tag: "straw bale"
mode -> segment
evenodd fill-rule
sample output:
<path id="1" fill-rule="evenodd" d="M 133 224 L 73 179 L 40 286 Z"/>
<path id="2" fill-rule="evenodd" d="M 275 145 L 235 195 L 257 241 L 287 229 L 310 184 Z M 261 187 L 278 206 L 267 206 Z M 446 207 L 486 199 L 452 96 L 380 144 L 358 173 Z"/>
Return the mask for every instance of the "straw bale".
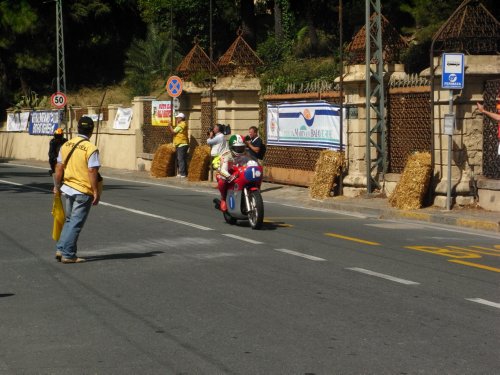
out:
<path id="1" fill-rule="evenodd" d="M 330 150 L 323 150 L 320 154 L 316 164 L 313 181 L 309 188 L 309 192 L 312 199 L 322 199 L 330 196 L 330 194 L 333 189 L 335 181 L 341 172 L 341 168 L 344 162 L 344 153 Z"/>
<path id="2" fill-rule="evenodd" d="M 401 209 L 418 209 L 422 207 L 423 201 L 426 193 L 429 186 L 432 172 L 431 159 L 431 154 L 428 152 L 417 152 L 409 157 L 400 180 L 397 185 L 393 193 L 389 199 L 390 204 L 394 207 Z"/>
<path id="3" fill-rule="evenodd" d="M 175 146 L 172 144 L 164 144 L 159 147 L 155 153 L 151 166 L 151 176 L 156 177 L 162 177 L 173 176 L 175 173 Z"/>
<path id="4" fill-rule="evenodd" d="M 204 181 L 208 180 L 208 176 L 210 159 L 210 146 L 206 145 L 201 146 L 197 146 L 194 150 L 189 166 L 188 175 L 188 181 Z"/>

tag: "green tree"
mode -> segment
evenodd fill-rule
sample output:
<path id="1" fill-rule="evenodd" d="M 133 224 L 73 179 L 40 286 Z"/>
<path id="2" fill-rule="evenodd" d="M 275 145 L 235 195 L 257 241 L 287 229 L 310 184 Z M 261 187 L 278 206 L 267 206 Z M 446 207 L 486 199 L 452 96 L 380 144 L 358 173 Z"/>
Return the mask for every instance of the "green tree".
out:
<path id="1" fill-rule="evenodd" d="M 126 55 L 125 70 L 125 78 L 126 82 L 131 89 L 133 95 L 149 95 L 155 87 L 158 81 L 165 82 L 167 77 L 171 72 L 171 61 L 177 64 L 181 56 L 175 53 L 176 44 L 172 50 L 171 47 L 169 34 L 159 32 L 155 26 L 151 24 L 147 36 L 144 40 L 137 39 L 132 42 L 131 46 Z"/>

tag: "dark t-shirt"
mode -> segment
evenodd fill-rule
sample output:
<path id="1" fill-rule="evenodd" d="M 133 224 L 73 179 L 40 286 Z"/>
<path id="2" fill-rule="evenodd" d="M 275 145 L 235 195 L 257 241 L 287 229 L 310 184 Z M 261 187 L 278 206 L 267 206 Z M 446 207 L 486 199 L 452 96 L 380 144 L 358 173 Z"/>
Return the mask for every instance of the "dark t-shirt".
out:
<path id="1" fill-rule="evenodd" d="M 251 141 L 252 146 L 257 147 L 261 150 L 262 148 L 263 141 L 259 138 L 261 137 L 257 137 L 252 140 Z M 259 154 L 253 151 L 252 149 L 248 148 L 248 153 L 253 157 L 256 159 L 259 159 Z M 260 154 L 260 151 L 259 152 Z"/>

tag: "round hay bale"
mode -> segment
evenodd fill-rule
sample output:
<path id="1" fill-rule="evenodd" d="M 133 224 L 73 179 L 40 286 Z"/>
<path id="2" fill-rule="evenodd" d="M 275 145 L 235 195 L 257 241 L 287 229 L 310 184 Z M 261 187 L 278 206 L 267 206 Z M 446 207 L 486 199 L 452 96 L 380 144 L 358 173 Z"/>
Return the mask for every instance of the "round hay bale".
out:
<path id="1" fill-rule="evenodd" d="M 432 172 L 431 159 L 431 154 L 428 152 L 417 152 L 409 157 L 400 180 L 397 185 L 392 195 L 390 196 L 389 201 L 392 206 L 401 209 L 418 209 L 422 207 L 424 198 L 430 184 Z"/>
<path id="2" fill-rule="evenodd" d="M 188 181 L 204 181 L 208 180 L 208 176 L 210 159 L 210 146 L 206 145 L 201 146 L 197 146 L 194 150 L 189 166 L 188 173 Z"/>
<path id="3" fill-rule="evenodd" d="M 333 189 L 335 181 L 341 172 L 342 166 L 344 162 L 344 153 L 342 152 L 329 150 L 325 150 L 321 152 L 316 164 L 314 177 L 309 189 L 311 198 L 316 199 L 322 199 L 330 196 L 330 194 Z"/>
<path id="4" fill-rule="evenodd" d="M 151 176 L 156 177 L 164 177 L 173 176 L 175 173 L 175 146 L 172 144 L 162 144 L 157 150 L 154 155 L 153 160 L 151 166 Z"/>

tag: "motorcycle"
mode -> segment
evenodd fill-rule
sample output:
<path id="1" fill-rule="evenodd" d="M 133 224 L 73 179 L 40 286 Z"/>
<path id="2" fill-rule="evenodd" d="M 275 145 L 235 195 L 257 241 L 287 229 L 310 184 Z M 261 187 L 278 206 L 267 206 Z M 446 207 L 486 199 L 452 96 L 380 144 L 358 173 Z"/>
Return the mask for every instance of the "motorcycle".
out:
<path id="1" fill-rule="evenodd" d="M 263 177 L 263 170 L 261 166 L 253 160 L 248 160 L 244 163 L 239 163 L 233 166 L 233 181 L 229 183 L 226 200 L 227 207 L 227 211 L 223 211 L 223 215 L 226 222 L 232 225 L 236 224 L 238 220 L 248 220 L 253 230 L 262 228 L 264 216 L 264 205 L 260 190 Z M 215 208 L 220 210 L 220 198 L 212 200 L 215 204 Z"/>

